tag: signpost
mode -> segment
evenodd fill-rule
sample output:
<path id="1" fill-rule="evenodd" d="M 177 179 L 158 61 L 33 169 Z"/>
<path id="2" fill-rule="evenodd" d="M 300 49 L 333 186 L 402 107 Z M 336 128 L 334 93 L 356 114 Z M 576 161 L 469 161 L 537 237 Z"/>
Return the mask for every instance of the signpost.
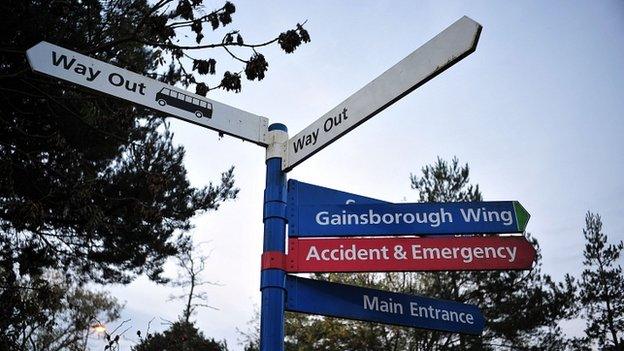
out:
<path id="1" fill-rule="evenodd" d="M 289 239 L 289 248 L 286 260 L 286 270 L 292 273 L 315 272 L 363 272 L 420 271 L 452 271 L 525 270 L 531 268 L 537 252 L 524 236 L 513 236 L 503 237 L 489 236 L 487 237 L 438 237 L 416 238 L 373 238 L 299 239 L 293 238 Z"/>
<path id="2" fill-rule="evenodd" d="M 27 58 L 33 70 L 58 78 L 138 104 L 213 130 L 264 146 L 268 144 L 266 139 L 268 119 L 224 104 L 120 68 L 61 47 L 45 42 L 41 42 L 27 50 Z"/>
<path id="3" fill-rule="evenodd" d="M 286 309 L 289 311 L 367 321 L 426 329 L 468 334 L 480 335 L 486 322 L 477 306 L 448 301 L 397 293 L 301 278 L 293 276 L 286 276 L 286 287 L 287 293 Z"/>
<path id="4" fill-rule="evenodd" d="M 288 140 L 287 147 L 287 157 L 283 165 L 283 170 L 288 171 L 378 113 L 475 51 L 481 30 L 481 25 L 469 18 L 464 16 L 422 46 L 352 95 L 300 132 Z"/>
<path id="5" fill-rule="evenodd" d="M 456 63 L 474 51 L 480 35 L 481 25 L 467 17 L 463 17 L 290 139 L 285 125 L 276 123 L 268 127 L 268 119 L 183 90 L 46 42 L 41 42 L 27 51 L 27 58 L 33 70 L 129 101 L 183 120 L 266 147 L 266 184 L 263 209 L 264 237 L 260 290 L 262 295 L 260 341 L 260 351 L 284 351 L 284 310 L 451 332 L 481 334 L 485 320 L 477 306 L 289 276 L 285 272 L 351 272 L 528 269 L 535 258 L 535 249 L 522 237 L 347 238 L 353 236 L 372 236 L 519 233 L 524 231 L 530 216 L 518 202 L 436 203 L 397 204 L 292 180 L 287 183 L 286 172 Z M 290 254 L 285 256 L 287 223 L 290 236 Z M 311 236 L 342 236 L 336 239 L 302 239 Z"/>
<path id="6" fill-rule="evenodd" d="M 497 201 L 492 202 L 420 203 L 392 204 L 361 204 L 357 203 L 340 205 L 307 205 L 289 209 L 289 237 L 361 236 L 368 235 L 384 236 L 407 235 L 488 234 L 509 233 L 523 233 L 530 216 L 518 201 Z"/>

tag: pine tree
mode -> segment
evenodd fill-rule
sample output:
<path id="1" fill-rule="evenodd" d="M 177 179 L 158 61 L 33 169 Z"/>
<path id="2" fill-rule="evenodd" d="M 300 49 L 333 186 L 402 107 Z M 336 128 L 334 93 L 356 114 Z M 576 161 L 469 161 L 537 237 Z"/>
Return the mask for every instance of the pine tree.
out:
<path id="1" fill-rule="evenodd" d="M 608 238 L 602 231 L 602 221 L 599 215 L 588 212 L 586 216 L 586 226 L 583 232 L 586 242 L 584 253 L 584 267 L 579 284 L 581 306 L 587 325 L 585 332 L 587 337 L 590 341 L 595 342 L 604 350 L 624 350 L 624 275 L 621 266 L 618 261 L 624 248 L 624 241 L 616 244 L 608 244 Z"/>
<path id="2" fill-rule="evenodd" d="M 180 320 L 171 324 L 169 328 L 163 332 L 159 333 L 149 334 L 143 336 L 140 331 L 136 332 L 141 341 L 136 346 L 132 347 L 131 351 L 160 351 L 165 350 L 188 351 L 227 351 L 228 349 L 226 341 L 217 341 L 212 338 L 208 338 L 191 322 L 187 322 Z"/>
<path id="3" fill-rule="evenodd" d="M 482 336 L 470 336 L 350 321 L 332 318 L 321 318 L 290 314 L 287 320 L 287 348 L 294 350 L 487 350 L 503 349 L 563 350 L 566 344 L 557 325 L 558 320 L 570 317 L 574 311 L 573 306 L 574 287 L 573 280 L 568 276 L 563 283 L 555 283 L 548 275 L 541 273 L 539 247 L 536 239 L 529 235 L 529 239 L 538 252 L 536 263 L 531 271 L 453 272 L 350 274 L 317 274 L 316 278 L 404 293 L 420 295 L 478 305 L 486 318 L 486 328 Z M 412 188 L 419 192 L 420 202 L 482 201 L 482 196 L 479 187 L 469 184 L 469 165 L 461 166 L 456 158 L 449 162 L 439 159 L 436 163 L 422 168 L 422 176 L 411 175 Z"/>

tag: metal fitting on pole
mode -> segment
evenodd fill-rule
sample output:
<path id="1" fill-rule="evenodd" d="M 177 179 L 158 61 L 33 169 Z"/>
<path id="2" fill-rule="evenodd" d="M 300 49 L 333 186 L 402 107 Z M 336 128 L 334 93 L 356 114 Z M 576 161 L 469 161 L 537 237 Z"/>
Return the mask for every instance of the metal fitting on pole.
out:
<path id="1" fill-rule="evenodd" d="M 287 129 L 285 125 L 279 123 L 275 123 L 270 125 L 268 129 L 268 133 L 266 139 L 268 143 L 266 150 L 266 160 L 273 158 L 281 158 L 284 163 L 286 159 L 288 135 Z"/>

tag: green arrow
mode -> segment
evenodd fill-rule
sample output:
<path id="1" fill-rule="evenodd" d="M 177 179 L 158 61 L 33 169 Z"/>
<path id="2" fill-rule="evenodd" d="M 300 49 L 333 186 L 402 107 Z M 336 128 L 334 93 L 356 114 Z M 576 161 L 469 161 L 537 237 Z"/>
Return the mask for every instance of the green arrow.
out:
<path id="1" fill-rule="evenodd" d="M 522 205 L 517 201 L 513 201 L 513 208 L 514 206 L 516 220 L 518 231 L 523 232 L 525 231 L 525 229 L 530 217 L 530 215 Z"/>

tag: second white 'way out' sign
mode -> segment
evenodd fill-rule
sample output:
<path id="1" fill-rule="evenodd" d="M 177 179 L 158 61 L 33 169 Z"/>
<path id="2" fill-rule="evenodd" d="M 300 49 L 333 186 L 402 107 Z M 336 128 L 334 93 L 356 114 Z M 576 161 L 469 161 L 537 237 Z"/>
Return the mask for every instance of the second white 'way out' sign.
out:
<path id="1" fill-rule="evenodd" d="M 477 45 L 482 26 L 468 17 L 464 16 L 392 67 L 365 86 L 300 132 L 288 140 L 287 151 L 287 157 L 282 168 L 287 171 L 294 167 L 381 111 L 442 72 L 474 51 Z"/>

